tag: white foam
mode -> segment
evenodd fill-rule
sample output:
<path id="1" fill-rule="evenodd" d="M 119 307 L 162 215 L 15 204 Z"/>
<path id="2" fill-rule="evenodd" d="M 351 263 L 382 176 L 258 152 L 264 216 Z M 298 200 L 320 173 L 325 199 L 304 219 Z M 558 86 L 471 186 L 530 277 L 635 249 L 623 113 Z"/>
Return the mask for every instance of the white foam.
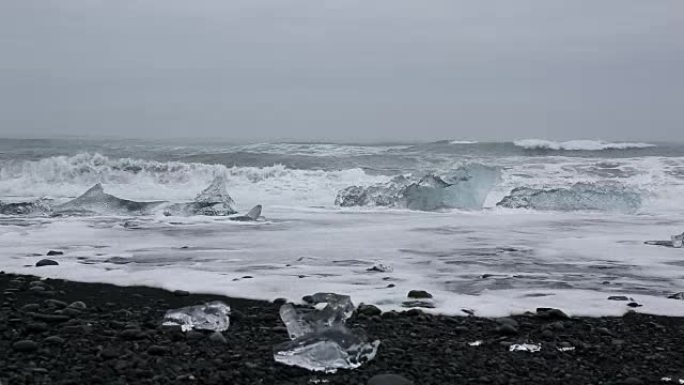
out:
<path id="1" fill-rule="evenodd" d="M 0 226 L 1 266 L 6 271 L 92 282 L 106 282 L 121 285 L 141 285 L 269 300 L 282 296 L 294 301 L 314 292 L 329 291 L 351 295 L 354 302 L 374 304 L 385 310 L 400 309 L 409 289 L 425 289 L 434 295 L 435 313 L 464 314 L 461 309 L 470 308 L 479 316 L 501 316 L 533 310 L 537 307 L 557 307 L 572 315 L 620 315 L 630 309 L 623 302 L 607 301 L 609 295 L 628 295 L 644 306 L 636 311 L 684 317 L 684 301 L 668 300 L 665 294 L 682 290 L 684 283 L 681 273 L 682 250 L 644 245 L 643 240 L 659 239 L 682 230 L 677 216 L 637 216 L 571 213 L 562 214 L 488 211 L 480 212 L 423 213 L 398 210 L 351 210 L 299 209 L 271 207 L 265 223 L 237 223 L 215 218 L 141 218 L 138 231 L 123 228 L 124 218 L 25 219 Z M 31 256 L 52 249 L 65 250 L 58 266 L 35 268 L 32 264 L 44 257 Z M 393 266 L 393 272 L 368 272 L 378 260 Z M 104 262 L 113 257 L 129 259 L 132 263 L 123 265 Z"/>
<path id="2" fill-rule="evenodd" d="M 460 140 L 454 140 L 449 143 L 456 145 L 463 144 L 475 144 L 480 143 L 476 141 Z"/>
<path id="3" fill-rule="evenodd" d="M 635 149 L 655 147 L 655 145 L 647 143 L 615 142 L 608 142 L 597 140 L 575 140 L 560 142 L 541 139 L 524 139 L 513 141 L 516 146 L 532 150 L 547 150 L 586 151 L 617 150 Z"/>

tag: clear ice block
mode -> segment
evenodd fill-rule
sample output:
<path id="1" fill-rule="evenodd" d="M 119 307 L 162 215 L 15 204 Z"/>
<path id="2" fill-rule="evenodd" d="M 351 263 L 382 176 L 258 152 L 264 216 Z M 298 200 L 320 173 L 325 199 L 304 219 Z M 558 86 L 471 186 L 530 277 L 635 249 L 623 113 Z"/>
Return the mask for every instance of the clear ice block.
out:
<path id="1" fill-rule="evenodd" d="M 287 365 L 301 367 L 313 371 L 322 371 L 328 373 L 333 373 L 340 369 L 355 369 L 375 357 L 380 341 L 368 342 L 367 338 L 362 331 L 352 331 L 341 325 L 331 328 L 327 328 L 305 335 L 294 340 L 276 346 L 274 350 L 274 361 Z"/>
<path id="2" fill-rule="evenodd" d="M 200 330 L 205 330 L 221 332 L 228 329 L 230 322 L 229 318 L 230 312 L 230 307 L 221 301 L 214 301 L 203 305 L 191 306 L 167 311 L 164 318 L 163 325 L 169 326 L 180 325 L 183 331 L 188 331 L 193 329 Z"/>

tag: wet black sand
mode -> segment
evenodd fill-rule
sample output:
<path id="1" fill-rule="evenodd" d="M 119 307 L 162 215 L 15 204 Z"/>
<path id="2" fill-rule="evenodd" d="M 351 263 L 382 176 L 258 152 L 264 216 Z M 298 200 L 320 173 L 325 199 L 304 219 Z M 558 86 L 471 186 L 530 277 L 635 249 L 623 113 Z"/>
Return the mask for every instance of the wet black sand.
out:
<path id="1" fill-rule="evenodd" d="M 661 317 L 632 313 L 620 318 L 570 318 L 543 317 L 533 314 L 501 321 L 471 317 L 430 316 L 417 311 L 376 315 L 357 314 L 347 323 L 365 328 L 370 337 L 382 340 L 376 359 L 356 370 L 327 375 L 275 364 L 272 357 L 272 346 L 287 340 L 287 334 L 278 317 L 279 304 L 198 294 L 180 295 L 158 289 L 81 283 L 58 280 L 44 280 L 42 284 L 32 283 L 37 277 L 0 274 L 0 384 L 5 385 L 30 384 L 259 384 L 273 385 L 325 383 L 350 385 L 365 384 L 374 374 L 399 373 L 417 384 L 664 384 L 662 377 L 670 377 L 673 384 L 684 378 L 684 318 Z M 176 329 L 159 327 L 166 309 L 197 304 L 216 299 L 223 300 L 234 309 L 230 329 L 224 333 L 226 343 L 211 341 L 207 335 L 198 332 L 182 333 Z M 541 342 L 542 350 L 536 353 L 508 352 L 510 343 Z M 59 309 L 75 301 L 83 301 L 88 308 L 79 311 Z M 482 339 L 483 345 L 476 347 L 467 343 Z M 558 347 L 575 347 L 573 351 L 558 351 Z"/>

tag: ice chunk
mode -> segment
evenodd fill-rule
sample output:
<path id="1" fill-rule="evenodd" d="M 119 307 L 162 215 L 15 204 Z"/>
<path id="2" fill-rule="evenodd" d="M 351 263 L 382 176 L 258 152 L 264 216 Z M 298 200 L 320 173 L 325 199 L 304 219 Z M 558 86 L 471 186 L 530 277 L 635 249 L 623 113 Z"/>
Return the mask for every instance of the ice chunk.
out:
<path id="1" fill-rule="evenodd" d="M 481 340 L 475 340 L 477 341 L 469 342 L 468 345 L 472 347 L 477 347 L 482 345 L 483 343 L 483 341 Z"/>
<path id="2" fill-rule="evenodd" d="M 339 192 L 335 203 L 340 206 L 380 206 L 401 207 L 416 210 L 429 211 L 443 209 L 481 209 L 490 190 L 500 181 L 500 169 L 477 164 L 469 164 L 442 175 L 428 174 L 418 180 L 400 176 L 385 184 L 379 184 L 367 187 L 353 186 L 344 189 Z"/>
<path id="3" fill-rule="evenodd" d="M 314 371 L 334 372 L 338 369 L 353 369 L 358 367 L 364 362 L 373 359 L 377 351 L 380 341 L 368 342 L 368 338 L 362 330 L 350 330 L 345 325 L 345 321 L 351 316 L 355 309 L 349 296 L 332 293 L 318 293 L 304 298 L 306 302 L 317 306 L 312 309 L 296 309 L 290 303 L 280 307 L 280 315 L 287 328 L 291 341 L 278 345 L 274 349 L 274 357 L 275 361 L 292 366 L 297 366 Z"/>
<path id="4" fill-rule="evenodd" d="M 314 331 L 312 325 L 305 321 L 301 313 L 296 310 L 292 304 L 283 304 L 279 311 L 281 319 L 286 326 L 290 339 L 296 339 Z"/>
<path id="5" fill-rule="evenodd" d="M 167 207 L 164 211 L 165 215 L 195 215 L 218 216 L 224 216 L 236 214 L 237 212 L 234 208 L 235 203 L 227 191 L 227 181 L 225 175 L 219 175 L 213 180 L 209 186 L 196 196 L 193 202 L 173 204 Z"/>
<path id="6" fill-rule="evenodd" d="M 295 309 L 293 305 L 289 304 L 282 305 L 280 309 L 280 315 L 288 330 L 288 333 L 291 339 L 295 339 L 324 328 L 343 324 L 352 314 L 355 308 L 349 296 L 332 293 L 318 293 L 304 298 L 313 305 L 326 305 L 321 309 Z"/>
<path id="7" fill-rule="evenodd" d="M 393 270 L 392 266 L 389 265 L 378 261 L 371 267 L 367 269 L 366 270 L 370 272 L 392 272 Z"/>
<path id="8" fill-rule="evenodd" d="M 681 248 L 683 245 L 684 237 L 684 233 L 677 235 L 672 235 L 671 238 L 672 242 L 672 246 L 676 248 Z"/>
<path id="9" fill-rule="evenodd" d="M 638 210 L 642 202 L 640 194 L 637 192 L 618 184 L 607 184 L 577 183 L 569 187 L 546 189 L 542 189 L 526 187 L 518 187 L 512 190 L 510 194 L 497 203 L 497 206 L 509 208 L 520 208 L 540 210 L 565 211 L 575 211 L 582 210 L 633 213 Z"/>
<path id="10" fill-rule="evenodd" d="M 533 353 L 541 351 L 541 345 L 537 344 L 515 344 L 511 345 L 509 350 L 512 352 L 517 351 L 523 351 Z"/>
<path id="11" fill-rule="evenodd" d="M 319 324 L 326 326 L 332 326 L 336 324 L 343 323 L 353 314 L 355 308 L 349 296 L 332 293 L 317 293 L 306 299 L 314 305 L 323 304 L 327 305 L 320 311 L 310 313 L 306 318 Z"/>
<path id="12" fill-rule="evenodd" d="M 51 213 L 51 201 L 47 199 L 39 199 L 34 201 L 22 202 L 13 202 L 7 203 L 0 201 L 0 214 L 5 215 L 47 215 Z"/>
<path id="13" fill-rule="evenodd" d="M 288 342 L 276 346 L 274 350 L 274 361 L 287 365 L 301 367 L 313 371 L 322 371 L 328 373 L 333 373 L 340 369 L 354 369 L 375 357 L 380 341 L 368 342 L 367 338 L 362 331 L 348 329 L 342 325 L 326 328 L 308 334 Z"/>
<path id="14" fill-rule="evenodd" d="M 221 301 L 213 301 L 203 305 L 191 306 L 167 311 L 164 318 L 163 325 L 169 326 L 180 325 L 183 331 L 188 331 L 193 329 L 223 332 L 229 328 L 229 321 L 230 307 Z"/>

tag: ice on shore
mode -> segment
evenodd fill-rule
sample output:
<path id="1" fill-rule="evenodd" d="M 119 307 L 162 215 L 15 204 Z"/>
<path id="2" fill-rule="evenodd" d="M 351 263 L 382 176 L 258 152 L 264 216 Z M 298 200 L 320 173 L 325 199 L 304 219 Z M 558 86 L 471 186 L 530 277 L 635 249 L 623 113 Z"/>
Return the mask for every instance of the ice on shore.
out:
<path id="1" fill-rule="evenodd" d="M 684 237 L 684 233 L 680 234 L 671 236 L 672 244 L 673 247 L 677 248 L 681 248 L 683 245 Z"/>
<path id="2" fill-rule="evenodd" d="M 164 317 L 163 325 L 168 326 L 180 325 L 183 331 L 188 331 L 193 329 L 220 332 L 228 330 L 230 322 L 229 318 L 230 312 L 230 307 L 221 301 L 214 301 L 203 305 L 199 305 L 180 308 L 167 311 Z"/>
<path id="3" fill-rule="evenodd" d="M 280 316 L 287 328 L 291 341 L 278 345 L 274 349 L 274 360 L 286 365 L 297 366 L 313 371 L 334 372 L 338 369 L 353 369 L 359 367 L 362 363 L 373 359 L 377 351 L 380 341 L 368 342 L 368 338 L 362 330 L 350 330 L 345 326 L 345 322 L 352 314 L 355 308 L 349 296 L 327 293 L 318 293 L 305 297 L 306 301 L 314 305 L 326 305 L 322 308 L 304 309 L 297 309 L 291 304 L 283 304 L 280 309 Z"/>
<path id="4" fill-rule="evenodd" d="M 525 343 L 527 344 L 515 344 L 511 345 L 509 349 L 511 352 L 520 351 L 528 352 L 533 353 L 541 351 L 541 345 L 539 344 L 529 344 Z"/>
<path id="5" fill-rule="evenodd" d="M 274 357 L 275 361 L 286 365 L 301 367 L 313 371 L 321 371 L 329 373 L 335 372 L 339 369 L 354 369 L 371 360 L 375 357 L 380 340 L 369 342 L 365 334 L 360 330 L 350 330 L 342 325 L 320 329 L 275 347 Z"/>

